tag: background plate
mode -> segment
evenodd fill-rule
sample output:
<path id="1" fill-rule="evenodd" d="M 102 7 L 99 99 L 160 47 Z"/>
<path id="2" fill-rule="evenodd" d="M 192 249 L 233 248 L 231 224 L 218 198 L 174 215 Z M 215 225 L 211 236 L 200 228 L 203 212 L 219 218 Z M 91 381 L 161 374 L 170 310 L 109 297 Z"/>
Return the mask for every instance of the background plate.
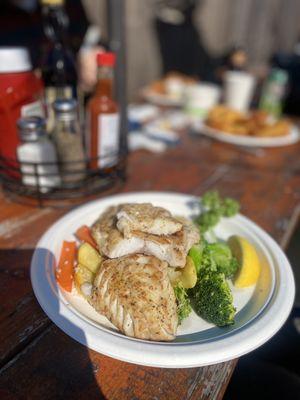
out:
<path id="1" fill-rule="evenodd" d="M 183 106 L 184 101 L 180 98 L 181 99 L 175 99 L 171 97 L 166 94 L 161 94 L 154 91 L 149 88 L 145 87 L 147 88 L 142 89 L 140 93 L 143 99 L 153 104 L 158 106 L 175 107 L 179 107 Z"/>
<path id="2" fill-rule="evenodd" d="M 218 328 L 205 322 L 194 313 L 179 327 L 177 339 L 171 343 L 146 341 L 129 338 L 121 334 L 102 316 L 95 312 L 83 298 L 77 295 L 76 291 L 70 294 L 60 290 L 55 283 L 54 270 L 63 240 L 74 240 L 73 232 L 83 224 L 90 225 L 106 207 L 126 202 L 149 202 L 166 208 L 175 214 L 191 217 L 198 212 L 198 200 L 194 197 L 185 195 L 153 192 L 155 193 L 136 193 L 119 195 L 89 203 L 69 213 L 53 225 L 44 235 L 36 247 L 31 266 L 31 278 L 34 291 L 39 303 L 50 318 L 66 333 L 81 343 L 98 352 L 129 362 L 160 367 L 193 367 L 216 363 L 237 357 L 250 351 L 261 345 L 277 332 L 287 318 L 293 303 L 295 289 L 292 272 L 287 259 L 273 239 L 255 224 L 241 215 L 222 221 L 216 230 L 217 236 L 223 240 L 234 234 L 245 236 L 257 247 L 262 264 L 262 271 L 257 286 L 241 290 L 233 289 L 234 301 L 238 311 L 235 325 L 225 328 Z"/>
<path id="3" fill-rule="evenodd" d="M 212 128 L 206 125 L 202 122 L 196 122 L 192 127 L 194 131 L 198 133 L 215 139 L 221 141 L 242 146 L 257 147 L 278 147 L 290 145 L 295 143 L 299 141 L 300 137 L 299 130 L 297 126 L 293 125 L 288 135 L 275 137 L 255 137 L 249 136 L 235 135 L 222 131 Z"/>

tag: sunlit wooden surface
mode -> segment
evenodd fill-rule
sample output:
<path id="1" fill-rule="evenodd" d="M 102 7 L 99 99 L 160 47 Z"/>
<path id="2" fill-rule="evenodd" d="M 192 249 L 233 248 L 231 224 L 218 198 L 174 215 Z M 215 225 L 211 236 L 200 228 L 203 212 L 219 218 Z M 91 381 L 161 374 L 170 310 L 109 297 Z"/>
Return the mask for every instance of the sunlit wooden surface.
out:
<path id="1" fill-rule="evenodd" d="M 93 352 L 71 339 L 56 327 L 43 312 L 34 297 L 29 279 L 29 266 L 34 247 L 43 232 L 69 209 L 54 210 L 49 208 L 39 209 L 13 203 L 0 194 L 0 352 L 1 358 L 0 399 L 106 399 L 110 400 L 143 399 L 176 400 L 221 399 L 226 389 L 237 360 L 202 368 L 172 370 L 143 367 L 118 361 Z M 128 165 L 128 179 L 121 191 L 172 191 L 200 195 L 205 191 L 212 188 L 218 189 L 222 194 L 236 197 L 242 203 L 242 212 L 271 234 L 277 242 L 286 244 L 300 199 L 300 144 L 276 149 L 268 149 L 258 152 L 212 141 L 183 133 L 181 145 L 157 156 L 141 150 L 130 155 Z"/>

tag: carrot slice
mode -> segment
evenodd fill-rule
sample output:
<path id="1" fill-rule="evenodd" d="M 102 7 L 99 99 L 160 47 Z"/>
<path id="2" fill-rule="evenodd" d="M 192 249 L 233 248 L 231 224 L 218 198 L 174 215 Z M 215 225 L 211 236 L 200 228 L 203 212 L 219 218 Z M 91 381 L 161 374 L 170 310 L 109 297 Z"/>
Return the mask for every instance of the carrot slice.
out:
<path id="1" fill-rule="evenodd" d="M 81 241 L 89 243 L 92 246 L 96 249 L 97 249 L 97 245 L 92 236 L 89 227 L 85 225 L 83 225 L 77 230 L 75 234 L 77 238 Z"/>
<path id="2" fill-rule="evenodd" d="M 59 285 L 66 291 L 71 292 L 73 283 L 73 279 L 74 265 L 76 254 L 76 242 L 70 242 L 64 241 L 63 243 L 59 261 L 58 266 L 56 270 L 56 278 Z"/>

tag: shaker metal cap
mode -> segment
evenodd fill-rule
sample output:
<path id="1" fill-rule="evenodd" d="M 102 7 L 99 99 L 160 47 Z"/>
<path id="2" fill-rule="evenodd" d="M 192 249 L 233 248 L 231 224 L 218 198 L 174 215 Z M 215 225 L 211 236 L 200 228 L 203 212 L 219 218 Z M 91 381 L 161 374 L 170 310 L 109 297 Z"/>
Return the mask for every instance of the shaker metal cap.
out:
<path id="1" fill-rule="evenodd" d="M 19 136 L 22 142 L 23 141 L 37 141 L 38 139 L 46 134 L 45 127 L 46 126 L 45 119 L 37 116 L 28 116 L 30 117 L 25 117 L 21 118 L 17 121 L 17 125 L 19 130 Z"/>
<path id="2" fill-rule="evenodd" d="M 60 113 L 70 112 L 75 111 L 77 107 L 77 103 L 76 99 L 58 99 L 54 101 L 53 106 L 55 112 Z"/>

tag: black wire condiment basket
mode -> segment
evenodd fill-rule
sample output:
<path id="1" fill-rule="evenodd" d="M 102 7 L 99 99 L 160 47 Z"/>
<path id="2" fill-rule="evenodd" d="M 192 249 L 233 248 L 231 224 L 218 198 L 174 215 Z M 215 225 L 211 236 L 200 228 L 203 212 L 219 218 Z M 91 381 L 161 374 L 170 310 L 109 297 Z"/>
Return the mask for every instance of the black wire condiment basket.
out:
<path id="1" fill-rule="evenodd" d="M 56 207 L 68 206 L 72 204 L 77 204 L 94 197 L 98 194 L 116 190 L 118 190 L 126 180 L 126 151 L 119 151 L 121 152 L 108 154 L 103 157 L 88 158 L 84 160 L 52 163 L 48 162 L 37 163 L 33 162 L 20 162 L 15 159 L 5 157 L 0 154 L 0 178 L 4 192 L 14 201 L 25 204 L 41 207 L 45 207 L 49 206 Z M 50 178 L 55 175 L 60 177 L 61 183 L 55 186 L 49 185 L 44 183 L 42 178 Z M 59 173 L 41 173 L 42 167 L 51 167 L 58 168 Z M 110 166 L 91 168 L 90 164 L 103 165 L 108 165 L 108 160 L 115 160 Z M 33 180 L 33 184 L 24 184 L 23 178 L 25 175 Z M 82 169 L 83 162 L 86 168 Z M 23 171 L 25 166 L 26 172 Z"/>

